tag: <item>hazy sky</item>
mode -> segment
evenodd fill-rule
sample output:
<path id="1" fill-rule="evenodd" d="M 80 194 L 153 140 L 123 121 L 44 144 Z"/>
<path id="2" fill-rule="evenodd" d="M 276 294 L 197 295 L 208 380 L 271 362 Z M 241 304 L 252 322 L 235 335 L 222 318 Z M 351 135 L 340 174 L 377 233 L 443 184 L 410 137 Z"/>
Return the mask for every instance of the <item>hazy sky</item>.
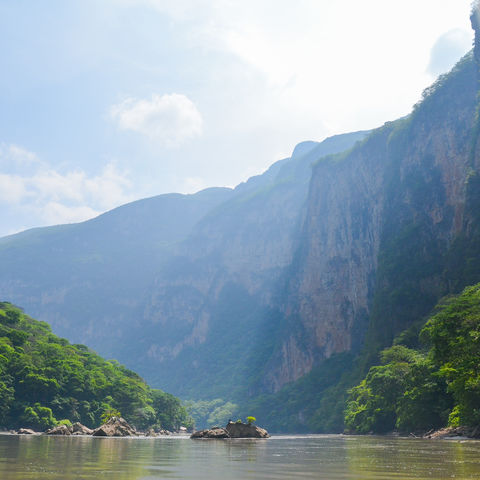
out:
<path id="1" fill-rule="evenodd" d="M 421 96 L 421 91 L 472 47 L 472 34 L 469 22 L 470 0 L 0 0 L 0 236 L 32 227 L 83 220 L 133 199 L 174 191 L 190 193 L 208 186 L 234 185 L 263 170 L 278 159 L 289 156 L 296 143 L 305 140 L 321 140 L 333 134 L 372 128 L 408 113 Z"/>

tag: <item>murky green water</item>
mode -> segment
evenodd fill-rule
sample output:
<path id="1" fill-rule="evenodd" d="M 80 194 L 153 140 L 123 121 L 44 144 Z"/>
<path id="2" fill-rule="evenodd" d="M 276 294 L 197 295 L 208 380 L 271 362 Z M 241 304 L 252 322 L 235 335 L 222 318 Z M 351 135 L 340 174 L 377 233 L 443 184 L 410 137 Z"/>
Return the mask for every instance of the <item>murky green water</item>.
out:
<path id="1" fill-rule="evenodd" d="M 187 438 L 125 439 L 75 437 L 17 436 L 0 435 L 0 480 L 87 479 L 118 480 L 191 479 L 324 479 L 332 480 L 341 479 L 480 479 L 480 441 L 429 441 L 425 440 L 375 437 L 311 436 L 274 437 L 267 440 L 204 440 L 194 441 Z"/>

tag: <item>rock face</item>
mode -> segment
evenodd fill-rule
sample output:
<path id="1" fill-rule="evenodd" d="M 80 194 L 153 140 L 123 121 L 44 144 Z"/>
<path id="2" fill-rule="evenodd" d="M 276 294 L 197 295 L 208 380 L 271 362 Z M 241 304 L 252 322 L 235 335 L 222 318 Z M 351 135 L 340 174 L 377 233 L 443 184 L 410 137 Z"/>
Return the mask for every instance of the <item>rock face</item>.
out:
<path id="1" fill-rule="evenodd" d="M 138 435 L 135 429 L 128 424 L 123 418 L 119 417 L 112 417 L 104 424 L 93 431 L 92 435 L 95 436 L 121 437 L 128 436 L 136 436 Z"/>
<path id="2" fill-rule="evenodd" d="M 264 429 L 252 424 L 235 423 L 229 422 L 225 428 L 215 427 L 198 431 L 193 433 L 190 438 L 195 439 L 209 438 L 210 439 L 240 438 L 269 438 L 268 432 Z"/>
<path id="3" fill-rule="evenodd" d="M 344 155 L 323 159 L 314 166 L 300 242 L 287 283 L 284 307 L 286 329 L 278 347 L 265 368 L 264 388 L 277 392 L 285 383 L 297 380 L 334 353 L 349 351 L 358 352 L 365 341 L 381 346 L 388 346 L 395 335 L 429 312 L 439 298 L 478 280 L 480 271 L 476 270 L 470 279 L 453 277 L 450 261 L 459 238 L 468 237 L 472 222 L 470 186 L 479 175 L 477 155 L 472 154 L 472 131 L 475 127 L 476 85 L 476 66 L 468 55 L 449 75 L 425 93 L 425 98 L 408 118 L 389 123 L 374 132 L 360 145 Z M 461 259 L 465 248 L 455 254 Z"/>
<path id="4" fill-rule="evenodd" d="M 295 150 L 291 158 L 278 161 L 265 173 L 238 186 L 230 199 L 196 225 L 187 239 L 179 245 L 174 257 L 158 275 L 146 305 L 142 330 L 133 331 L 132 336 L 145 353 L 139 360 L 144 366 L 139 369 L 147 378 L 164 382 L 165 388 L 180 395 L 229 397 L 233 391 L 246 381 L 241 375 L 248 369 L 233 368 L 240 358 L 246 359 L 259 346 L 266 345 L 262 337 L 278 324 L 278 288 L 291 264 L 297 244 L 297 239 L 307 197 L 312 163 L 323 155 L 338 152 L 365 137 L 365 131 L 324 140 L 321 144 L 311 143 Z M 229 348 L 223 348 L 227 339 Z M 232 369 L 239 373 L 232 376 Z"/>

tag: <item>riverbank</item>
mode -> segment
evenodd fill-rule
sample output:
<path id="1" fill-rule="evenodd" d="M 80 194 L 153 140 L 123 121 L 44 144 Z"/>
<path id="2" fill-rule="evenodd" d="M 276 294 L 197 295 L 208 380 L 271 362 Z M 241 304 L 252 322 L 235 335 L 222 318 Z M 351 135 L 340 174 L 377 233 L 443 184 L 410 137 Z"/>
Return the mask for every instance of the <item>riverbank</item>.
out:
<path id="1" fill-rule="evenodd" d="M 82 436 L 105 437 L 153 437 L 179 435 L 187 435 L 187 429 L 181 426 L 178 432 L 173 432 L 162 429 L 158 430 L 150 429 L 145 432 L 138 431 L 121 417 L 112 417 L 107 422 L 95 429 L 91 429 L 77 422 L 72 425 L 68 425 L 62 424 L 45 431 L 41 432 L 28 428 L 21 428 L 17 430 L 7 430 L 1 433 L 7 435 L 37 435 L 60 436 Z"/>

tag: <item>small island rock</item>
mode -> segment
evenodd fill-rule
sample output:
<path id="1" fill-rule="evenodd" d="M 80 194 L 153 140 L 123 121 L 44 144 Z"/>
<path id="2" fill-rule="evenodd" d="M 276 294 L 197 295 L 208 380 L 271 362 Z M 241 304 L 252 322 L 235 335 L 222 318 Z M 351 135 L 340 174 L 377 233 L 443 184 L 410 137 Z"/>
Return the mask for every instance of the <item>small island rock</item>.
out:
<path id="1" fill-rule="evenodd" d="M 201 430 L 193 433 L 190 438 L 195 439 L 207 438 L 212 439 L 217 439 L 230 438 L 228 433 L 225 428 L 216 427 L 212 427 L 214 428 Z"/>
<path id="2" fill-rule="evenodd" d="M 270 436 L 266 430 L 255 425 L 251 424 L 246 424 L 239 422 L 237 423 L 229 422 L 225 428 L 217 427 L 213 427 L 210 429 L 201 430 L 193 433 L 190 438 L 194 439 L 211 438 L 215 439 L 234 438 L 267 438 Z"/>
<path id="3" fill-rule="evenodd" d="M 226 429 L 231 439 L 232 438 L 267 438 L 270 436 L 266 430 L 255 425 L 251 424 L 229 422 L 226 427 Z"/>
<path id="4" fill-rule="evenodd" d="M 92 436 L 112 436 L 116 437 L 133 436 L 137 436 L 136 430 L 127 423 L 126 420 L 121 417 L 112 417 L 104 424 L 93 431 Z"/>

